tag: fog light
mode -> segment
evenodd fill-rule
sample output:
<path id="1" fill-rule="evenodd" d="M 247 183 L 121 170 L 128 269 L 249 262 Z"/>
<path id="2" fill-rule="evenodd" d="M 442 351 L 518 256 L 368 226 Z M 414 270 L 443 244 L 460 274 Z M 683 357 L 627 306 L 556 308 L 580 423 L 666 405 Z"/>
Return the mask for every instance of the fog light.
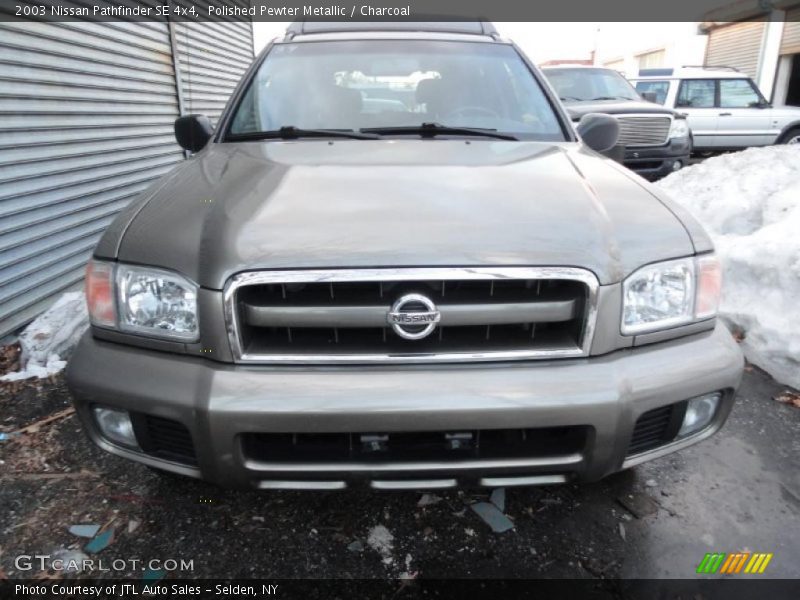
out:
<path id="1" fill-rule="evenodd" d="M 721 393 L 714 393 L 694 398 L 689 400 L 681 427 L 678 433 L 678 437 L 684 437 L 697 432 L 706 427 L 712 420 L 716 412 L 721 397 Z"/>
<path id="2" fill-rule="evenodd" d="M 133 428 L 129 413 L 123 410 L 100 407 L 94 407 L 94 413 L 95 419 L 102 434 L 109 440 L 115 443 L 129 447 L 138 449 L 138 445 Z"/>
<path id="3" fill-rule="evenodd" d="M 682 161 L 678 160 L 676 160 L 675 162 L 674 160 L 672 167 L 673 171 L 677 171 L 681 169 L 683 166 Z"/>

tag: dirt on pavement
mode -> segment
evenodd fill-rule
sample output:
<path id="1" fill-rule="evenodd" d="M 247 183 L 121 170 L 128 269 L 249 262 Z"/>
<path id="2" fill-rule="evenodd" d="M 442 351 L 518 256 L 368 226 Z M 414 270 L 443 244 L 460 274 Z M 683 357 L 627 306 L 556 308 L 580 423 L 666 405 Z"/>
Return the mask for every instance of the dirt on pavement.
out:
<path id="1" fill-rule="evenodd" d="M 696 446 L 595 483 L 506 490 L 503 511 L 515 526 L 505 533 L 494 533 L 469 505 L 478 501 L 490 502 L 490 490 L 459 490 L 424 494 L 351 490 L 327 493 L 232 491 L 189 479 L 159 475 L 143 466 L 103 453 L 89 442 L 71 408 L 63 377 L 0 389 L 0 431 L 8 434 L 0 444 L 0 568 L 10 579 L 48 576 L 46 571 L 19 569 L 14 558 L 21 555 L 82 556 L 143 561 L 120 572 L 49 573 L 58 578 L 111 577 L 143 577 L 142 565 L 153 559 L 193 561 L 190 570 L 170 572 L 165 577 L 386 578 L 582 578 L 653 577 L 692 578 L 705 552 L 774 552 L 766 577 L 800 578 L 800 409 L 772 399 L 787 390 L 756 369 L 748 369 L 731 418 L 719 434 Z M 106 547 L 94 553 L 84 549 L 88 541 L 68 531 L 75 524 L 94 524 L 114 533 Z"/>

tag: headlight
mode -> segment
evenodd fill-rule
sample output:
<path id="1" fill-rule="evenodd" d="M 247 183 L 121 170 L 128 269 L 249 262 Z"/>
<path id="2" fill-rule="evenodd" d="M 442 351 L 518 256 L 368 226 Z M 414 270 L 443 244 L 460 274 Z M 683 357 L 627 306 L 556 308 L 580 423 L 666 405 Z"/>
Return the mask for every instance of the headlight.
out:
<path id="1" fill-rule="evenodd" d="M 152 268 L 128 266 L 119 264 L 116 277 L 119 314 L 119 326 L 121 330 L 148 335 L 184 341 L 192 341 L 198 338 L 197 313 L 197 285 L 177 274 Z"/>
<path id="2" fill-rule="evenodd" d="M 700 257 L 675 260 L 648 265 L 636 271 L 623 282 L 623 311 L 621 331 L 624 335 L 639 334 L 681 325 L 715 316 L 721 289 L 721 279 L 719 263 L 714 255 L 705 255 Z"/>
<path id="3" fill-rule="evenodd" d="M 198 339 L 197 309 L 197 285 L 176 273 L 153 268 L 131 266 L 91 260 L 87 268 L 86 283 L 87 304 L 91 323 L 96 326 L 180 341 L 194 341 Z"/>
<path id="4" fill-rule="evenodd" d="M 669 135 L 669 139 L 688 137 L 690 132 L 690 128 L 686 119 L 674 119 L 670 128 Z"/>

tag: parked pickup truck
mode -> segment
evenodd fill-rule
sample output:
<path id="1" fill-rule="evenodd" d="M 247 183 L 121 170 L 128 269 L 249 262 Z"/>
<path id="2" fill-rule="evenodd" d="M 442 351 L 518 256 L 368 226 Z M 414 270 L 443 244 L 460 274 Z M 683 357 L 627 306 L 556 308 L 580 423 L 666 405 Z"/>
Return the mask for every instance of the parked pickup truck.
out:
<path id="1" fill-rule="evenodd" d="M 674 111 L 642 98 L 627 80 L 617 71 L 605 68 L 581 66 L 544 67 L 543 72 L 560 97 L 573 121 L 577 124 L 583 116 L 590 113 L 601 113 L 613 115 L 620 123 L 619 145 L 608 154 L 647 180 L 657 180 L 688 165 L 692 147 L 691 131 L 685 118 Z"/>
<path id="2" fill-rule="evenodd" d="M 654 95 L 659 103 L 676 110 L 687 118 L 694 136 L 694 149 L 701 152 L 716 152 L 776 144 L 800 144 L 800 107 L 790 106 L 774 106 L 766 100 L 750 77 L 734 68 L 726 67 L 684 67 L 679 69 L 641 69 L 638 78 L 632 79 L 638 91 Z"/>
<path id="3" fill-rule="evenodd" d="M 378 489 L 530 485 L 592 480 L 689 446 L 714 434 L 729 415 L 744 366 L 739 347 L 716 317 L 721 272 L 711 242 L 695 220 L 655 188 L 600 153 L 616 144 L 619 122 L 606 115 L 584 115 L 576 129 L 540 73 L 520 51 L 484 23 L 342 23 L 300 22 L 260 54 L 235 92 L 214 131 L 205 116 L 182 116 L 175 124 L 177 141 L 193 155 L 126 208 L 105 232 L 87 269 L 86 290 L 92 326 L 69 363 L 67 381 L 89 438 L 106 451 L 161 470 L 251 489 L 339 489 L 359 483 Z"/>

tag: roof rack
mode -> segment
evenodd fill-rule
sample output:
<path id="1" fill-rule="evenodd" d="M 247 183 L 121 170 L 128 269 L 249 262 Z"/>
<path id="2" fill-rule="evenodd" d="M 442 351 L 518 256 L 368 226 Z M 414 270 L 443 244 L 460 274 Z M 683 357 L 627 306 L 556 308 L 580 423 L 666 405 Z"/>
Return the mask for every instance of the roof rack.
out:
<path id="1" fill-rule="evenodd" d="M 730 66 L 722 65 L 683 65 L 682 68 L 694 68 L 706 70 L 729 70 L 735 72 L 741 72 L 738 68 Z"/>
<path id="2" fill-rule="evenodd" d="M 295 21 L 286 29 L 286 39 L 290 40 L 297 35 L 348 32 L 426 32 L 467 34 L 489 36 L 496 39 L 500 36 L 491 22 L 479 21 L 389 21 L 355 21 L 343 22 L 321 21 Z"/>

